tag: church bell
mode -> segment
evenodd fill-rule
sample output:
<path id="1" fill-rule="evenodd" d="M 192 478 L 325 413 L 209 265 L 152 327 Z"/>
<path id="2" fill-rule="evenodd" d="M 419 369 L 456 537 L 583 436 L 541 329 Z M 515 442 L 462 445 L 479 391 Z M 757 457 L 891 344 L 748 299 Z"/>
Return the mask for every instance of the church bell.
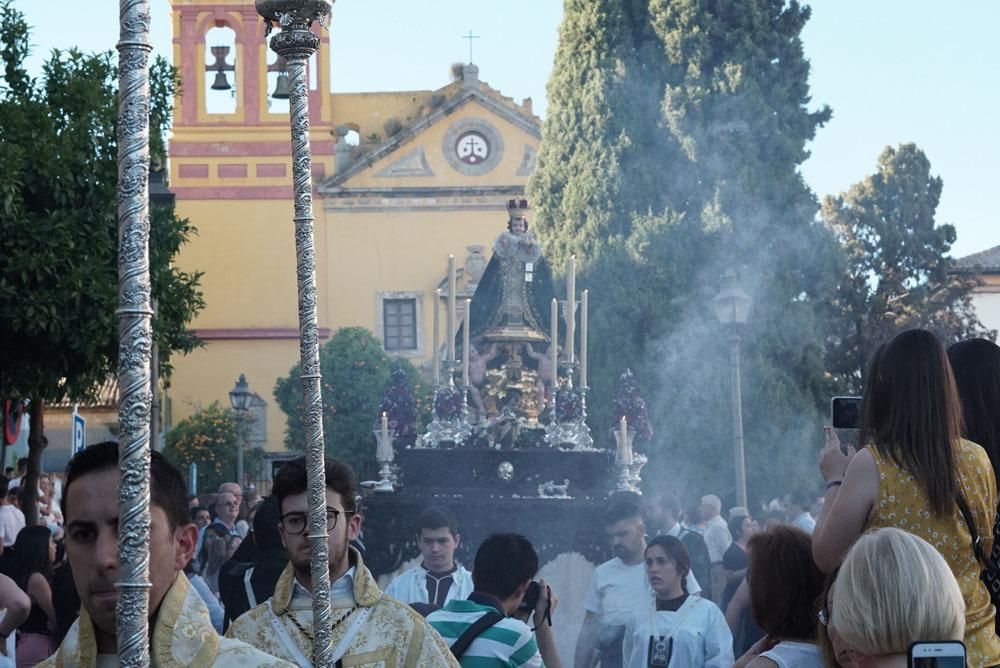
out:
<path id="1" fill-rule="evenodd" d="M 290 98 L 290 83 L 289 76 L 283 72 L 278 75 L 275 88 L 272 94 L 272 98 L 285 100 Z"/>
<path id="2" fill-rule="evenodd" d="M 232 87 L 228 81 L 226 73 L 220 70 L 216 72 L 216 75 L 213 83 L 211 87 L 212 90 L 231 90 Z"/>

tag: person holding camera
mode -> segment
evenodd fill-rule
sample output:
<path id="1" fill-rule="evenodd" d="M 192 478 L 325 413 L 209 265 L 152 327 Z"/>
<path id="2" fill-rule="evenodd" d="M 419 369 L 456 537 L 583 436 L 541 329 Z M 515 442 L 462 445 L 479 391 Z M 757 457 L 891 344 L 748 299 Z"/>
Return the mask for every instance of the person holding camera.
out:
<path id="1" fill-rule="evenodd" d="M 426 620 L 440 634 L 462 666 L 481 668 L 492 666 L 500 668 L 562 668 L 552 630 L 552 619 L 558 600 L 544 581 L 532 581 L 538 570 L 538 556 L 531 543 L 522 536 L 510 533 L 492 535 L 481 544 L 475 556 L 472 575 L 474 590 L 466 599 L 451 599 L 440 609 L 430 614 Z M 526 623 L 531 617 L 533 628 Z"/>
<path id="2" fill-rule="evenodd" d="M 684 544 L 677 538 L 670 536 L 657 536 L 650 541 L 645 551 L 645 567 L 655 598 L 644 605 L 640 603 L 626 624 L 622 652 L 624 668 L 666 668 L 670 666 L 690 668 L 731 668 L 734 662 L 733 638 L 721 610 L 711 601 L 688 594 L 686 578 L 690 570 L 690 560 Z"/>
<path id="3" fill-rule="evenodd" d="M 997 505 L 996 479 L 986 450 L 962 436 L 962 408 L 950 363 L 938 338 L 928 330 L 912 329 L 900 333 L 873 354 L 865 375 L 859 440 L 862 450 L 844 452 L 833 429 L 826 427 L 826 446 L 820 454 L 820 470 L 827 482 L 825 500 L 812 539 L 812 553 L 818 567 L 828 573 L 841 563 L 852 544 L 866 531 L 893 526 L 924 538 L 941 553 L 958 581 L 965 603 L 965 642 L 971 666 L 1000 666 L 1000 642 L 995 629 L 995 611 L 986 585 L 980 579 L 982 558 L 993 549 L 993 521 Z"/>

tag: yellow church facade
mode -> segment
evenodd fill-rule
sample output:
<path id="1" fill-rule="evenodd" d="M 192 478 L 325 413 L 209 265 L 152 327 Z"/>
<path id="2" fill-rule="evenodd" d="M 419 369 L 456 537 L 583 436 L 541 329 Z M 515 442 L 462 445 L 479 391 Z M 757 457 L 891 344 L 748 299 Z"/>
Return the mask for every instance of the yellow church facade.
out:
<path id="1" fill-rule="evenodd" d="M 541 127 L 528 99 L 519 104 L 481 82 L 474 64 L 456 68 L 452 83 L 435 90 L 364 93 L 331 93 L 330 36 L 316 28 L 322 43 L 309 68 L 319 326 L 324 341 L 339 327 L 362 325 L 379 337 L 387 351 L 427 368 L 432 354 L 432 322 L 436 289 L 444 288 L 448 255 L 454 255 L 460 269 L 459 296 L 470 295 L 489 257 L 492 241 L 506 224 L 506 201 L 523 195 L 538 149 Z M 282 76 L 281 65 L 266 46 L 259 17 L 250 1 L 173 0 L 174 62 L 180 73 L 183 93 L 176 98 L 173 131 L 169 149 L 170 186 L 177 196 L 177 215 L 188 218 L 199 231 L 177 259 L 184 271 L 201 271 L 206 307 L 192 325 L 206 345 L 189 355 L 176 357 L 166 397 L 168 427 L 214 402 L 228 403 L 227 394 L 242 372 L 257 396 L 250 443 L 270 451 L 284 450 L 285 418 L 273 399 L 273 386 L 298 360 L 298 328 L 288 112 L 270 95 Z M 215 43 L 222 30 L 230 38 L 227 47 Z M 212 102 L 222 94 L 225 105 Z"/>

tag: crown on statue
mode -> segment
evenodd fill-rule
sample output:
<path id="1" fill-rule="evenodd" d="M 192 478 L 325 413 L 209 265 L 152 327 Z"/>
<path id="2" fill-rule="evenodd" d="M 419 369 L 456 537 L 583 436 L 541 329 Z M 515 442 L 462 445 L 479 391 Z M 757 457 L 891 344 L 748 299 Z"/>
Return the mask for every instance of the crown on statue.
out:
<path id="1" fill-rule="evenodd" d="M 527 216 L 530 209 L 527 199 L 510 199 L 507 206 L 509 217 L 512 220 L 519 218 L 527 219 Z"/>

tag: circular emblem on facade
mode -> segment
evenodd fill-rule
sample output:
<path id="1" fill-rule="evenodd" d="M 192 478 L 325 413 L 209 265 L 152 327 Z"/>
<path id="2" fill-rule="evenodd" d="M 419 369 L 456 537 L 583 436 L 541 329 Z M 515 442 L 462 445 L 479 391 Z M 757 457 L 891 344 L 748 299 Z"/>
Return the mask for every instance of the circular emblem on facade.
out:
<path id="1" fill-rule="evenodd" d="M 442 144 L 442 149 L 449 164 L 458 172 L 470 176 L 476 176 L 488 173 L 498 165 L 503 153 L 503 140 L 498 130 L 491 124 L 483 119 L 465 118 L 454 122 L 445 134 Z"/>
<path id="2" fill-rule="evenodd" d="M 488 140 L 480 133 L 476 131 L 469 131 L 461 135 L 458 139 L 455 148 L 455 152 L 458 158 L 463 162 L 470 165 L 475 165 L 483 162 L 487 159 L 490 152 L 490 148 Z"/>

